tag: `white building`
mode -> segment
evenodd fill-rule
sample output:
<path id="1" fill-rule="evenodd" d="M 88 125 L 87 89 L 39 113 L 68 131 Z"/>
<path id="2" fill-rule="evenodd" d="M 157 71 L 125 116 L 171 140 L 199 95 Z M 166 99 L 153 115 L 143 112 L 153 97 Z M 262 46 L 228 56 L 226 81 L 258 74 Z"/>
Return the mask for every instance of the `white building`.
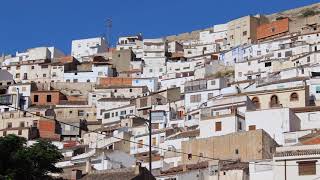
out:
<path id="1" fill-rule="evenodd" d="M 143 59 L 145 64 L 143 68 L 143 77 L 159 77 L 161 80 L 161 76 L 162 76 L 167 73 L 166 66 L 167 54 L 168 50 L 168 46 L 166 40 L 162 39 L 144 39 L 143 42 Z"/>
<path id="2" fill-rule="evenodd" d="M 252 111 L 248 111 L 245 113 L 246 123 L 246 130 L 250 130 L 261 129 L 265 130 L 272 138 L 274 138 L 277 143 L 281 145 L 285 144 L 285 141 L 284 134 L 282 133 L 296 131 L 300 130 L 300 119 L 295 115 L 293 111 L 288 108 L 271 108 L 273 109 L 258 110 Z"/>
<path id="3" fill-rule="evenodd" d="M 83 61 L 83 57 L 86 57 L 94 55 L 100 53 L 107 52 L 107 47 L 108 49 L 105 39 L 102 37 L 95 37 L 97 38 L 93 38 L 74 40 L 72 41 L 71 54 L 74 57 L 81 62 Z"/>
<path id="4" fill-rule="evenodd" d="M 140 58 L 139 59 L 143 58 L 143 39 L 141 34 L 133 36 L 129 36 L 119 37 L 117 46 L 116 47 L 117 50 L 130 49 L 131 49 L 136 56 L 136 58 Z"/>
<path id="5" fill-rule="evenodd" d="M 273 159 L 273 168 L 274 180 L 313 180 L 319 178 L 320 174 L 320 167 L 318 161 L 320 157 L 320 145 L 298 145 L 296 146 L 292 146 L 280 147 L 276 148 L 276 152 Z"/>

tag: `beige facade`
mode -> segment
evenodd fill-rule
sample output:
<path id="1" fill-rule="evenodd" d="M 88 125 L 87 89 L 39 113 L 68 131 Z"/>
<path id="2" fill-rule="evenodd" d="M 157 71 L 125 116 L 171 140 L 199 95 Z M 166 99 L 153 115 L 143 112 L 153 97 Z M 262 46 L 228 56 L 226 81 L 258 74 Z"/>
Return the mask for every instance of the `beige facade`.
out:
<path id="1" fill-rule="evenodd" d="M 275 90 L 268 90 L 258 91 L 247 93 L 249 97 L 253 102 L 256 105 L 257 109 L 268 109 L 274 107 L 287 107 L 291 108 L 298 107 L 304 107 L 308 105 L 309 105 L 309 86 L 298 86 L 300 87 L 286 88 L 279 88 Z"/>
<path id="2" fill-rule="evenodd" d="M 22 113 L 24 112 L 7 112 L 2 114 L 0 117 L 1 122 L 0 125 L 0 137 L 5 136 L 9 134 L 14 134 L 18 136 L 23 137 L 27 139 L 31 139 L 37 135 L 36 130 L 38 122 L 40 118 L 38 116 Z"/>
<path id="3" fill-rule="evenodd" d="M 266 18 L 262 16 L 260 17 L 249 16 L 251 15 L 243 17 L 242 17 L 228 22 L 228 27 L 227 38 L 230 48 L 235 47 L 241 45 L 249 44 L 255 42 L 256 42 L 257 38 L 257 32 L 256 32 L 258 25 L 267 22 Z"/>
<path id="4" fill-rule="evenodd" d="M 277 144 L 265 131 L 261 130 L 256 130 L 254 131 L 250 131 L 234 133 L 229 134 L 221 136 L 199 139 L 186 141 L 182 142 L 182 151 L 189 154 L 182 154 L 182 164 L 188 164 L 197 163 L 201 161 L 206 161 L 209 159 L 193 156 L 191 155 L 196 155 L 206 157 L 222 159 L 239 159 L 242 161 L 259 160 L 272 158 L 272 154 Z"/>

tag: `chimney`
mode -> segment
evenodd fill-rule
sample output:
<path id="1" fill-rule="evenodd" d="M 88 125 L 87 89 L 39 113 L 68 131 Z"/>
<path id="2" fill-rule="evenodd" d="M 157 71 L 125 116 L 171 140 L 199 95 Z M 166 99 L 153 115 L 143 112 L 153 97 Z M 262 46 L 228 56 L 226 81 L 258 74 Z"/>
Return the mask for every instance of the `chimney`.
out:
<path id="1" fill-rule="evenodd" d="M 79 180 L 82 176 L 82 171 L 77 169 L 73 169 L 71 173 L 71 180 Z"/>

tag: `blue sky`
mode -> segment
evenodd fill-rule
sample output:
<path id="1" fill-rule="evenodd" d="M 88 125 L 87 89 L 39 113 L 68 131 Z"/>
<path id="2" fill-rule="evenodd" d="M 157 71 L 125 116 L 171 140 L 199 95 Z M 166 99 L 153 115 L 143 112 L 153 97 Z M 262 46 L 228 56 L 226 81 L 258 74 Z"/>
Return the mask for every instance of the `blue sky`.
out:
<path id="1" fill-rule="evenodd" d="M 141 32 L 145 38 L 160 37 L 166 35 L 176 34 L 209 27 L 215 24 L 223 23 L 241 16 L 260 13 L 267 14 L 319 2 L 315 0 L 213 0 L 105 0 L 0 0 L 0 53 L 12 53 L 34 47 L 43 46 L 55 46 L 63 51 L 67 54 L 70 54 L 71 40 L 99 36 L 106 33 L 106 29 L 105 25 L 108 18 L 112 18 L 113 22 L 112 33 L 112 40 L 116 41 L 117 37 L 123 35 L 136 34 Z"/>

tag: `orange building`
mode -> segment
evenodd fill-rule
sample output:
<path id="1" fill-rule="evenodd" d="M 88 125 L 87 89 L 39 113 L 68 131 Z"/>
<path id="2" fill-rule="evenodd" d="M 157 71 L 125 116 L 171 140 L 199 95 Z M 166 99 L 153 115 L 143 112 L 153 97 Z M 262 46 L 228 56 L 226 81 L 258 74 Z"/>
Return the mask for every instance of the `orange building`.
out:
<path id="1" fill-rule="evenodd" d="M 122 77 L 104 77 L 99 79 L 99 85 L 104 86 L 132 86 L 132 78 Z"/>
<path id="2" fill-rule="evenodd" d="M 59 104 L 61 100 L 67 100 L 66 96 L 59 91 L 55 90 L 50 90 L 52 91 L 37 91 L 31 92 L 31 99 L 32 105 L 57 105 Z"/>
<path id="3" fill-rule="evenodd" d="M 284 18 L 284 19 L 277 20 L 270 23 L 260 25 L 257 29 L 257 39 L 260 40 L 261 40 L 275 36 L 279 36 L 284 34 L 288 32 L 289 32 L 289 20 L 288 18 Z"/>

